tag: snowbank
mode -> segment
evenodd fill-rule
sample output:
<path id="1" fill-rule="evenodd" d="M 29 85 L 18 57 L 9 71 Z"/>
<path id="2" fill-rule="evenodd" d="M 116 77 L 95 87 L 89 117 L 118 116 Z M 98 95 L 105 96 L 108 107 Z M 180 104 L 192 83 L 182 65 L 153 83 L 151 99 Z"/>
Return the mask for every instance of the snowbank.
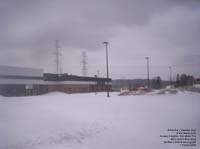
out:
<path id="1" fill-rule="evenodd" d="M 200 84 L 194 84 L 193 86 L 196 88 L 200 88 Z"/>

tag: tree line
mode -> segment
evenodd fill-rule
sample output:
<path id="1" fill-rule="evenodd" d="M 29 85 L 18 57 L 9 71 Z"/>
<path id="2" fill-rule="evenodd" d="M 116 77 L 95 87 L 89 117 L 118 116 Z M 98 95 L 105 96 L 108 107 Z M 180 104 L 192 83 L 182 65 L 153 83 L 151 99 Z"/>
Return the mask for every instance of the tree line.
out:
<path id="1" fill-rule="evenodd" d="M 168 83 L 168 85 L 174 85 L 172 86 L 177 87 L 192 86 L 193 85 L 195 80 L 193 76 L 192 75 L 182 74 L 178 74 L 177 73 L 176 80 L 171 82 L 170 80 Z M 163 82 L 160 76 L 156 76 L 158 77 L 154 77 L 151 82 L 151 88 L 154 89 L 160 89 L 164 86 L 166 85 L 163 85 Z"/>
<path id="2" fill-rule="evenodd" d="M 194 80 L 195 80 L 193 76 L 192 75 L 180 74 L 182 75 L 177 74 L 176 80 L 174 86 L 176 87 L 191 86 L 194 84 Z"/>

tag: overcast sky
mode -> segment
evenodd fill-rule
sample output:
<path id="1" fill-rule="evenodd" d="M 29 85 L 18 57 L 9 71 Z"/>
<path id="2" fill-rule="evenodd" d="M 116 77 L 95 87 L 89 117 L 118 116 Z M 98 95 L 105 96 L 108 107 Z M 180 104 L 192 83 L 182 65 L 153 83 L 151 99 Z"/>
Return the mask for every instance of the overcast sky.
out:
<path id="1" fill-rule="evenodd" d="M 173 74 L 184 72 L 190 74 L 200 77 L 200 0 L 0 0 L 0 65 L 7 65 L 40 68 L 44 68 L 46 72 L 55 72 L 55 40 L 59 40 L 60 48 L 62 55 L 60 59 L 62 62 L 62 71 L 70 74 L 81 75 L 81 52 L 87 51 L 88 72 L 88 76 L 94 76 L 99 71 L 101 77 L 105 76 L 106 69 L 105 62 L 105 47 L 101 42 L 108 41 L 110 77 L 114 79 L 119 78 L 146 78 L 146 56 L 150 56 L 150 72 L 151 78 L 155 76 L 159 75 L 164 79 L 169 79 L 169 71 L 168 67 L 172 65 Z"/>

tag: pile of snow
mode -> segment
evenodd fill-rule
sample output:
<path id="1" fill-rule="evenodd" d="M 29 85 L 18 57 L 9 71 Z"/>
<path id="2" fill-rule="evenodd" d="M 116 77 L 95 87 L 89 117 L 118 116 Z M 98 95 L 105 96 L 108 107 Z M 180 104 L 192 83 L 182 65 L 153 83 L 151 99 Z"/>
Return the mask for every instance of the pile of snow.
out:
<path id="1" fill-rule="evenodd" d="M 170 94 L 176 94 L 181 91 L 177 90 L 179 89 L 169 88 L 164 88 L 166 89 L 155 90 L 148 94 L 151 95 L 157 95 Z"/>
<path id="2" fill-rule="evenodd" d="M 121 96 L 135 95 L 143 95 L 149 93 L 149 91 L 141 90 L 136 90 L 134 91 L 130 91 L 122 92 L 118 95 Z"/>
<path id="3" fill-rule="evenodd" d="M 0 97 L 0 149 L 134 149 L 180 149 L 179 144 L 164 144 L 160 135 L 165 134 L 167 129 L 176 128 L 182 128 L 197 129 L 197 147 L 188 147 L 191 149 L 195 149 L 199 148 L 200 124 L 200 94 L 189 92 L 182 92 L 169 96 L 165 95 L 125 96 L 118 96 L 118 93 L 112 93 L 110 98 L 106 98 L 106 93 L 91 94 L 66 94 L 57 92 L 40 96 L 24 97 Z"/>
<path id="4" fill-rule="evenodd" d="M 200 84 L 194 84 L 193 87 L 198 88 L 200 88 Z"/>
<path id="5" fill-rule="evenodd" d="M 153 90 L 148 91 L 146 90 L 140 90 L 130 91 L 122 92 L 118 95 L 121 96 L 136 95 L 156 95 L 171 94 L 178 94 L 176 93 L 180 92 L 180 90 L 173 88 L 163 88 L 165 89 Z"/>
<path id="6" fill-rule="evenodd" d="M 171 85 L 169 85 L 165 87 L 167 88 L 165 89 L 171 89 L 172 88 Z"/>

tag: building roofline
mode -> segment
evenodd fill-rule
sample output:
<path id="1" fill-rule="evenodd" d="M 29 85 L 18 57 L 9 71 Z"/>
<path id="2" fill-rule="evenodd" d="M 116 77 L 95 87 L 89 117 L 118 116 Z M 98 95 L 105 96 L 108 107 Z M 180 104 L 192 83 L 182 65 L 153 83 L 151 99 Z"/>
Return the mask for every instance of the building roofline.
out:
<path id="1" fill-rule="evenodd" d="M 61 75 L 50 73 L 44 73 L 44 80 L 47 81 L 94 81 L 99 82 L 97 81 L 102 81 L 106 82 L 107 80 L 107 78 L 92 77 L 78 76 L 74 75 L 62 74 Z M 111 82 L 111 78 L 109 78 L 108 81 Z"/>

